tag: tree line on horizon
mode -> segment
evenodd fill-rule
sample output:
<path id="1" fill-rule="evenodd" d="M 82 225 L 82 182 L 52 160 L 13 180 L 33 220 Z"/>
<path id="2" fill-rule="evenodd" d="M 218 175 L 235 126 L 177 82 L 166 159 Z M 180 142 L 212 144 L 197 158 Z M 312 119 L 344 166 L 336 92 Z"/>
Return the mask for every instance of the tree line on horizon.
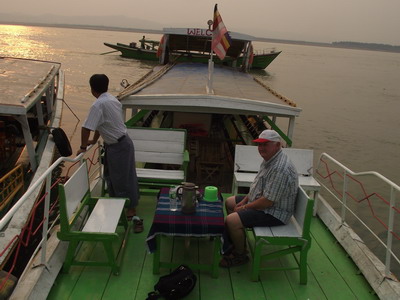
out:
<path id="1" fill-rule="evenodd" d="M 400 46 L 388 45 L 388 44 L 368 43 L 355 42 L 347 41 L 341 41 L 337 42 L 332 42 L 332 45 L 336 47 L 343 47 L 360 49 L 371 50 L 385 51 L 392 52 L 400 52 Z"/>

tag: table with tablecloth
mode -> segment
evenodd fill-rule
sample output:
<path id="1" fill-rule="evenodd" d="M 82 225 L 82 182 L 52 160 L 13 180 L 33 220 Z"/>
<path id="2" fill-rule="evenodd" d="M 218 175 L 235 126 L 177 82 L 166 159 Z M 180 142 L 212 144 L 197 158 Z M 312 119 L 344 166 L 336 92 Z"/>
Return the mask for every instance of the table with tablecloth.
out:
<path id="1" fill-rule="evenodd" d="M 214 237 L 214 247 L 212 265 L 198 264 L 189 264 L 192 268 L 200 270 L 211 270 L 213 277 L 217 277 L 218 273 L 218 263 L 220 256 L 220 242 L 222 234 L 224 230 L 224 217 L 221 198 L 214 202 L 203 201 L 201 196 L 196 206 L 196 212 L 193 214 L 183 214 L 181 211 L 181 203 L 179 202 L 177 211 L 170 211 L 169 188 L 162 188 L 159 195 L 157 205 L 153 222 L 146 240 L 149 252 L 154 253 L 153 266 L 153 272 L 158 274 L 160 267 L 172 268 L 180 264 L 178 263 L 164 262 L 160 261 L 161 244 L 160 239 L 160 235 L 188 237 Z"/>

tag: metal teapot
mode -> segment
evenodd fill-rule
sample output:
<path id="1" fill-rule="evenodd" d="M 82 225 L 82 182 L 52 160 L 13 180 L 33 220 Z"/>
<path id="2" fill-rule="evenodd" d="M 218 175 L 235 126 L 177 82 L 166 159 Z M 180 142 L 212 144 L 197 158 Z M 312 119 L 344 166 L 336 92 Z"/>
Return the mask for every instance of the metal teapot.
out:
<path id="1" fill-rule="evenodd" d="M 186 182 L 182 182 L 182 185 L 177 188 L 177 193 L 178 197 L 180 197 L 182 205 L 182 213 L 187 214 L 191 214 L 195 213 L 196 209 L 197 192 L 198 186 L 197 187 L 194 183 Z"/>

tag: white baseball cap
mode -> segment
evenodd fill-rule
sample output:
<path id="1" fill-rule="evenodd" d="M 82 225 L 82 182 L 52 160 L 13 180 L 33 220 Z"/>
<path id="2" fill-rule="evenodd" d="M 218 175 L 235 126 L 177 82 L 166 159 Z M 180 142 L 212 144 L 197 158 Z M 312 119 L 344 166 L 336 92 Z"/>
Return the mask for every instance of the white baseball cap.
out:
<path id="1" fill-rule="evenodd" d="M 263 143 L 271 141 L 274 142 L 279 142 L 281 141 L 281 137 L 280 136 L 276 131 L 272 130 L 263 130 L 265 131 L 261 132 L 258 139 L 253 140 L 253 142 L 258 143 Z"/>

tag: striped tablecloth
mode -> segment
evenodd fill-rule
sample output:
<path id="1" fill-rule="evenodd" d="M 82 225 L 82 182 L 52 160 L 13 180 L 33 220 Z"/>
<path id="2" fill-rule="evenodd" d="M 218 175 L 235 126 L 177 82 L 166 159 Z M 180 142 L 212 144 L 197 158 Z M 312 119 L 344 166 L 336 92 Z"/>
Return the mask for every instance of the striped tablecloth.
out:
<path id="1" fill-rule="evenodd" d="M 161 189 L 153 222 L 146 240 L 149 251 L 153 253 L 156 249 L 156 235 L 185 236 L 199 237 L 216 236 L 221 236 L 224 230 L 224 218 L 222 206 L 222 201 L 211 202 L 203 201 L 199 201 L 194 214 L 183 214 L 181 211 L 181 203 L 178 204 L 178 211 L 171 211 L 169 201 L 169 187 Z"/>

